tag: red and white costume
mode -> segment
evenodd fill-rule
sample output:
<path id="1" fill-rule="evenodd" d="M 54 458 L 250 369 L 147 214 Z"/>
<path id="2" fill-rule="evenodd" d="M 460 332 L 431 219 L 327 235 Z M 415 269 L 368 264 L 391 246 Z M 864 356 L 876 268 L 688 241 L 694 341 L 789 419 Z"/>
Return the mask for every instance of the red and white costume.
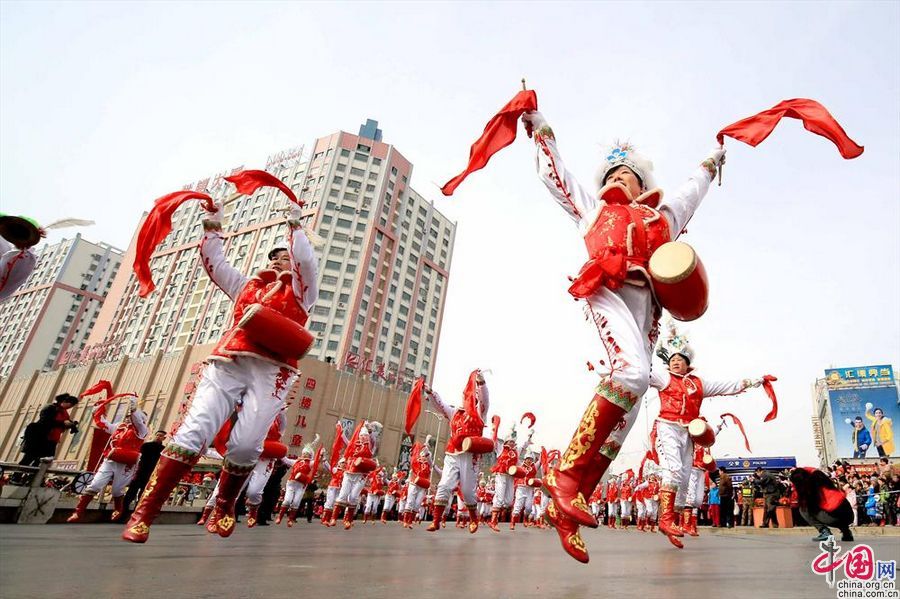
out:
<path id="1" fill-rule="evenodd" d="M 428 398 L 449 422 L 449 437 L 446 445 L 443 466 L 435 497 L 435 518 L 428 530 L 433 532 L 438 529 L 434 523 L 441 519 L 454 491 L 459 488 L 470 516 L 470 532 L 475 533 L 478 526 L 476 508 L 476 488 L 478 477 L 478 455 L 462 450 L 462 444 L 467 437 L 482 437 L 489 406 L 489 394 L 487 386 L 479 370 L 471 372 L 463 396 L 462 406 L 452 406 L 443 401 L 439 395 L 432 390 Z"/>
<path id="2" fill-rule="evenodd" d="M 647 390 L 660 310 L 652 289 L 647 267 L 650 256 L 661 245 L 678 237 L 705 195 L 725 150 L 717 150 L 671 198 L 663 199 L 659 191 L 652 188 L 652 164 L 628 146 L 613 148 L 598 174 L 598 185 L 604 186 L 606 173 L 625 165 L 640 178 L 644 188 L 640 197 L 632 198 L 623 186 L 605 186 L 598 195 L 588 192 L 565 167 L 558 151 L 554 134 L 540 113 L 530 112 L 522 117 L 534 132 L 537 172 L 555 200 L 575 223 L 586 245 L 589 257 L 569 291 L 576 299 L 584 299 L 587 317 L 598 332 L 606 371 L 557 469 L 548 473 L 546 485 L 555 503 L 547 512 L 558 531 L 563 548 L 573 557 L 585 563 L 588 559 L 586 547 L 577 530 L 578 525 L 598 526 L 585 500 L 620 450 L 624 435 L 611 435 Z"/>
<path id="3" fill-rule="evenodd" d="M 386 493 L 385 489 L 384 472 L 381 467 L 368 475 L 367 487 L 369 491 L 364 510 L 364 520 L 371 518 L 374 523 L 380 504 Z"/>
<path id="4" fill-rule="evenodd" d="M 259 459 L 267 432 L 284 407 L 286 397 L 298 373 L 297 355 L 278 355 L 251 338 L 243 322 L 254 305 L 259 305 L 302 327 L 306 323 L 308 312 L 317 298 L 317 257 L 299 222 L 299 210 L 295 210 L 288 222 L 287 249 L 290 260 L 290 270 L 264 270 L 248 278 L 227 262 L 223 248 L 223 239 L 217 213 L 203 223 L 206 231 L 200 244 L 202 264 L 208 276 L 234 303 L 232 326 L 216 345 L 203 372 L 187 415 L 163 453 L 145 494 L 127 525 L 123 538 L 133 542 L 145 542 L 149 534 L 149 527 L 169 493 L 183 474 L 191 469 L 240 402 L 243 406 L 227 441 L 217 505 L 211 518 L 216 521 L 219 536 L 229 537 L 235 527 L 234 504 L 241 488 Z M 252 319 L 246 326 L 254 326 Z"/>
<path id="5" fill-rule="evenodd" d="M 386 491 L 384 497 L 384 504 L 382 511 L 381 521 L 386 524 L 388 515 L 397 503 L 401 493 L 402 482 L 399 473 L 395 470 L 390 480 L 387 484 Z M 402 509 L 398 511 L 402 512 Z"/>
<path id="6" fill-rule="evenodd" d="M 5 238 L 0 237 L 0 301 L 5 300 L 24 284 L 35 268 L 37 261 L 37 256 L 32 248 L 21 249 L 17 248 Z"/>
<path id="7" fill-rule="evenodd" d="M 619 488 L 618 483 L 615 477 L 611 477 L 607 483 L 606 492 L 607 511 L 606 514 L 608 519 L 607 526 L 615 529 L 616 519 L 619 513 Z"/>
<path id="8" fill-rule="evenodd" d="M 526 507 L 530 510 L 534 500 L 534 496 L 535 488 L 529 484 L 529 480 L 540 478 L 539 465 L 535 462 L 535 458 L 534 454 L 526 450 L 523 461 L 517 468 L 517 475 L 513 477 L 514 483 L 514 500 L 510 525 L 511 529 L 514 529 L 516 523 L 523 520 L 525 516 L 524 511 Z"/>
<path id="9" fill-rule="evenodd" d="M 369 471 L 362 468 L 358 461 L 363 460 L 373 461 L 377 453 L 378 439 L 382 429 L 382 425 L 375 421 L 365 421 L 359 425 L 344 452 L 345 464 L 346 469 L 335 506 L 335 517 L 340 508 L 345 508 L 344 522 L 346 530 L 351 528 L 360 502 L 360 495 L 366 482 Z"/>
<path id="10" fill-rule="evenodd" d="M 135 474 L 140 456 L 140 450 L 143 440 L 148 436 L 147 416 L 136 404 L 137 398 L 131 395 L 129 411 L 122 420 L 114 423 L 107 420 L 105 412 L 109 404 L 105 403 L 96 409 L 92 417 L 94 427 L 105 432 L 111 436 L 102 454 L 102 460 L 90 483 L 80 497 L 75 510 L 67 522 L 77 522 L 82 519 L 87 506 L 94 497 L 104 490 L 107 484 L 112 484 L 111 494 L 114 502 L 113 522 L 124 512 L 124 496 L 126 487 Z"/>
<path id="11" fill-rule="evenodd" d="M 634 485 L 630 476 L 625 475 L 621 483 L 619 491 L 619 496 L 620 516 L 623 529 L 627 528 L 632 516 L 632 511 L 634 503 Z"/>
<path id="12" fill-rule="evenodd" d="M 295 461 L 286 457 L 283 461 L 290 466 L 285 487 L 285 491 L 280 510 L 275 522 L 276 525 L 280 524 L 287 511 L 288 517 L 288 527 L 292 527 L 296 520 L 296 515 L 300 505 L 307 486 L 317 474 L 320 466 L 319 457 L 316 453 L 315 448 L 319 440 L 318 433 L 313 442 L 304 446 L 299 457 Z"/>
<path id="13" fill-rule="evenodd" d="M 429 490 L 432 469 L 437 467 L 433 464 L 433 458 L 428 446 L 429 436 L 423 446 L 411 456 L 410 471 L 406 488 L 407 494 L 404 506 L 404 526 L 409 528 L 415 517 L 422 518 L 422 512 L 426 496 Z"/>
<path id="14" fill-rule="evenodd" d="M 326 498 L 322 515 L 322 525 L 335 525 L 335 505 L 343 482 L 346 460 L 342 456 L 338 461 L 331 469 L 331 477 L 326 490 Z"/>

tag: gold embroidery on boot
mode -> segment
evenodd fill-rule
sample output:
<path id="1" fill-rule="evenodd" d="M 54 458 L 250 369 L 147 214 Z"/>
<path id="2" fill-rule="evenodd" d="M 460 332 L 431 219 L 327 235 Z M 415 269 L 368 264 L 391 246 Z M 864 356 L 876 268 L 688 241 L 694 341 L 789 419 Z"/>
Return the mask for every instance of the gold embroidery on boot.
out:
<path id="1" fill-rule="evenodd" d="M 582 493 L 579 492 L 575 498 L 573 499 L 571 503 L 573 507 L 587 514 L 593 515 L 588 506 L 584 498 Z"/>
<path id="2" fill-rule="evenodd" d="M 145 522 L 140 522 L 130 528 L 128 531 L 136 535 L 146 535 L 149 531 L 149 527 Z"/>
<path id="3" fill-rule="evenodd" d="M 551 469 L 545 479 L 546 485 L 549 487 L 556 487 L 556 469 Z"/>
<path id="4" fill-rule="evenodd" d="M 235 520 L 232 516 L 224 516 L 217 521 L 217 526 L 220 530 L 228 532 L 234 526 Z"/>
<path id="5" fill-rule="evenodd" d="M 599 412 L 596 401 L 592 399 L 580 422 L 578 427 L 565 453 L 562 458 L 558 470 L 563 471 L 573 467 L 575 462 L 586 453 L 595 439 L 596 433 L 597 419 Z"/>
<path id="6" fill-rule="evenodd" d="M 576 532 L 568 536 L 567 539 L 568 543 L 577 549 L 582 552 L 586 552 L 586 546 L 581 536 L 579 531 Z"/>

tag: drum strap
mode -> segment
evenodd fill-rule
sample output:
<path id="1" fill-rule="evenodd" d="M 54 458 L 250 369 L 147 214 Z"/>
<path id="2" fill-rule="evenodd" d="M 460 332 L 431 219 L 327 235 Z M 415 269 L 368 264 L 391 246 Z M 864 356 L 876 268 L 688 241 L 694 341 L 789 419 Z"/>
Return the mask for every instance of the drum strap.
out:
<path id="1" fill-rule="evenodd" d="M 647 245 L 645 225 L 639 210 L 630 205 L 626 207 L 631 220 L 634 225 L 633 242 L 633 246 L 635 251 L 634 255 L 642 257 L 645 260 L 649 260 L 649 256 L 642 255 L 647 251 Z"/>

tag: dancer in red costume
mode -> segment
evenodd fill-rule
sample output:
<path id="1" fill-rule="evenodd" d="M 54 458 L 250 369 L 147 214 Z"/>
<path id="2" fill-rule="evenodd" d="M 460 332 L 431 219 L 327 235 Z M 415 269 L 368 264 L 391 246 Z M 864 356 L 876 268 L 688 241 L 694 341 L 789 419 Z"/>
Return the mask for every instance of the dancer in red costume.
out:
<path id="1" fill-rule="evenodd" d="M 499 438 L 495 443 L 496 462 L 491 471 L 494 475 L 494 494 L 491 517 L 489 525 L 492 531 L 499 532 L 499 523 L 501 511 L 511 509 L 514 501 L 514 479 L 509 473 L 510 468 L 517 466 L 519 454 L 530 442 L 534 430 L 529 428 L 529 433 L 520 447 L 516 445 L 516 432 L 514 427 L 508 438 L 502 442 Z"/>
<path id="2" fill-rule="evenodd" d="M 286 512 L 288 516 L 287 526 L 292 527 L 296 521 L 296 516 L 306 488 L 317 475 L 322 464 L 321 460 L 322 452 L 321 447 L 317 452 L 316 447 L 321 437 L 317 434 L 312 442 L 304 446 L 298 459 L 294 460 L 285 459 L 290 466 L 284 495 L 279 512 L 275 520 L 276 525 L 280 525 Z"/>
<path id="3" fill-rule="evenodd" d="M 346 459 L 341 457 L 334 466 L 330 468 L 331 476 L 326 492 L 326 499 L 322 515 L 322 525 L 327 526 L 333 526 L 336 524 L 335 515 L 335 506 L 343 481 L 345 470 Z"/>
<path id="4" fill-rule="evenodd" d="M 400 497 L 402 482 L 402 475 L 395 469 L 387 486 L 386 492 L 384 498 L 384 504 L 382 509 L 381 522 L 386 525 L 389 514 L 398 501 Z"/>
<path id="5" fill-rule="evenodd" d="M 368 494 L 364 510 L 364 523 L 370 520 L 375 524 L 378 510 L 382 500 L 385 496 L 385 488 L 384 471 L 383 467 L 374 471 L 368 475 L 366 484 L 368 489 Z"/>
<path id="6" fill-rule="evenodd" d="M 469 517 L 469 533 L 475 533 L 478 528 L 476 490 L 479 454 L 468 447 L 475 440 L 481 440 L 484 429 L 490 402 L 488 389 L 481 371 L 477 369 L 471 372 L 462 396 L 461 406 L 453 406 L 444 402 L 440 396 L 431 389 L 426 390 L 428 399 L 449 422 L 449 435 L 445 450 L 443 466 L 434 501 L 435 508 L 433 521 L 427 530 L 431 532 L 437 531 L 454 491 L 460 488 Z M 458 512 L 457 521 L 461 518 Z M 486 448 L 479 450 L 483 453 Z"/>
<path id="7" fill-rule="evenodd" d="M 663 244 L 678 237 L 700 203 L 726 153 L 723 147 L 716 148 L 671 199 L 664 200 L 653 182 L 652 163 L 626 144 L 611 149 L 597 173 L 598 194 L 591 194 L 565 169 L 557 149 L 554 134 L 539 111 L 523 114 L 526 129 L 536 141 L 538 173 L 552 195 L 577 226 L 587 245 L 590 258 L 569 290 L 574 297 L 585 300 L 587 315 L 600 334 L 601 342 L 608 357 L 604 364 L 606 373 L 597 388 L 557 469 L 552 470 L 544 480 L 553 500 L 547 516 L 557 529 L 563 548 L 576 560 L 588 562 L 588 551 L 578 531 L 578 525 L 598 526 L 586 500 L 617 454 L 620 444 L 608 438 L 648 389 L 652 349 L 655 344 L 660 311 L 647 270 L 650 255 Z"/>
<path id="8" fill-rule="evenodd" d="M 300 223 L 300 207 L 293 203 L 287 225 L 287 247 L 277 247 L 268 253 L 269 267 L 248 278 L 226 261 L 221 230 L 222 206 L 203 221 L 205 232 L 199 247 L 203 266 L 210 279 L 235 303 L 233 324 L 214 349 L 197 388 L 188 414 L 164 452 L 137 507 L 125 528 L 123 539 L 141 544 L 148 539 L 151 525 L 174 487 L 185 473 L 189 472 L 240 401 L 244 407 L 233 427 L 228 441 L 214 514 L 219 536 L 228 537 L 234 531 L 236 498 L 259 458 L 267 431 L 284 406 L 287 394 L 298 373 L 298 356 L 307 350 L 296 341 L 284 347 L 289 331 L 298 333 L 292 339 L 299 339 L 309 311 L 318 297 L 316 254 Z M 274 329 L 281 331 L 279 339 L 272 337 L 274 321 Z"/>
<path id="9" fill-rule="evenodd" d="M 535 485 L 540 486 L 540 473 L 535 454 L 530 449 L 526 448 L 522 454 L 522 463 L 515 467 L 513 476 L 514 484 L 514 499 L 510 523 L 510 530 L 514 530 L 517 522 L 524 522 L 526 515 L 526 507 L 530 511 L 534 498 Z"/>
<path id="10" fill-rule="evenodd" d="M 659 530 L 668 537 L 670 542 L 678 548 L 684 547 L 678 538 L 684 536 L 684 531 L 678 524 L 679 519 L 677 515 L 687 504 L 687 490 L 694 459 L 695 444 L 688 431 L 688 425 L 700 417 L 700 409 L 704 399 L 709 397 L 737 395 L 750 388 L 760 386 L 764 378 L 719 382 L 697 376 L 691 365 L 695 355 L 685 336 L 679 334 L 673 323 L 670 323 L 668 337 L 659 352 L 668 365 L 668 370 L 662 368 L 654 369 L 650 384 L 659 391 L 661 405 L 659 415 L 654 426 L 656 432 L 654 452 L 660 466 L 662 482 L 659 492 Z"/>
<path id="11" fill-rule="evenodd" d="M 378 421 L 364 421 L 358 425 L 345 450 L 344 455 L 346 462 L 346 468 L 332 516 L 332 521 L 336 521 L 340 509 L 344 507 L 344 529 L 348 530 L 353 527 L 355 517 L 359 504 L 360 494 L 365 484 L 367 475 L 377 467 L 376 455 L 379 441 L 383 426 Z"/>
<path id="12" fill-rule="evenodd" d="M 606 515 L 608 528 L 615 529 L 617 517 L 619 513 L 619 485 L 618 480 L 615 476 L 611 476 L 607 482 L 606 487 L 606 498 L 607 508 Z"/>
<path id="13" fill-rule="evenodd" d="M 438 469 L 433 463 L 433 458 L 429 446 L 431 439 L 430 434 L 426 439 L 425 444 L 416 443 L 411 454 L 410 472 L 406 488 L 407 494 L 401 518 L 405 528 L 411 528 L 415 520 L 419 516 L 429 490 L 432 469 Z"/>
<path id="14" fill-rule="evenodd" d="M 109 396 L 97 405 L 92 416 L 94 428 L 107 432 L 111 437 L 102 454 L 102 460 L 91 482 L 81 495 L 74 511 L 66 522 L 73 523 L 81 521 L 91 500 L 111 482 L 114 508 L 111 518 L 113 522 L 117 521 L 124 513 L 124 502 L 125 488 L 134 476 L 140 456 L 140 448 L 148 433 L 146 414 L 138 407 L 136 394 L 126 393 Z M 121 421 L 112 424 L 106 417 L 106 411 L 112 401 L 126 397 L 129 401 L 129 408 Z M 82 398 L 90 392 L 95 387 L 82 394 Z"/>

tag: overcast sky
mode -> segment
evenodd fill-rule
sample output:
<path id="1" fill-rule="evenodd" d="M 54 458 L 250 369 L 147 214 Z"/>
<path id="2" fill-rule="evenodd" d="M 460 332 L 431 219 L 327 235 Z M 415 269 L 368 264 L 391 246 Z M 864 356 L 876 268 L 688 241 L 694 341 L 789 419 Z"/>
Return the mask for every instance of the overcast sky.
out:
<path id="1" fill-rule="evenodd" d="M 710 419 L 727 410 L 743 418 L 756 456 L 791 455 L 812 464 L 811 385 L 826 367 L 900 363 L 900 68 L 900 7 L 898 3 L 456 3 L 79 3 L 0 3 L 0 211 L 26 214 L 44 222 L 67 216 L 95 219 L 84 237 L 126 248 L 141 213 L 158 196 L 237 164 L 262 169 L 266 156 L 340 129 L 354 133 L 366 118 L 378 119 L 386 142 L 394 144 L 415 166 L 411 184 L 459 224 L 434 387 L 455 400 L 473 367 L 491 368 L 492 403 L 507 425 L 527 410 L 538 415 L 536 441 L 564 448 L 598 379 L 584 364 L 601 358 L 602 346 L 565 288 L 586 257 L 583 240 L 534 174 L 534 145 L 523 136 L 445 200 L 436 187 L 463 167 L 472 141 L 526 77 L 555 133 L 567 166 L 589 188 L 604 145 L 627 138 L 655 161 L 657 182 L 671 193 L 712 148 L 718 128 L 789 98 L 808 97 L 821 101 L 866 150 L 858 160 L 844 161 L 830 143 L 788 120 L 758 149 L 729 140 L 723 187 L 713 187 L 683 238 L 697 248 L 711 279 L 710 309 L 701 320 L 688 324 L 699 374 L 718 379 L 775 374 L 781 406 L 777 421 L 761 423 L 770 406 L 761 390 L 704 405 Z M 632 433 L 615 471 L 637 463 L 658 404 L 654 397 Z M 745 455 L 738 433 L 724 431 L 713 451 L 719 457 Z"/>

